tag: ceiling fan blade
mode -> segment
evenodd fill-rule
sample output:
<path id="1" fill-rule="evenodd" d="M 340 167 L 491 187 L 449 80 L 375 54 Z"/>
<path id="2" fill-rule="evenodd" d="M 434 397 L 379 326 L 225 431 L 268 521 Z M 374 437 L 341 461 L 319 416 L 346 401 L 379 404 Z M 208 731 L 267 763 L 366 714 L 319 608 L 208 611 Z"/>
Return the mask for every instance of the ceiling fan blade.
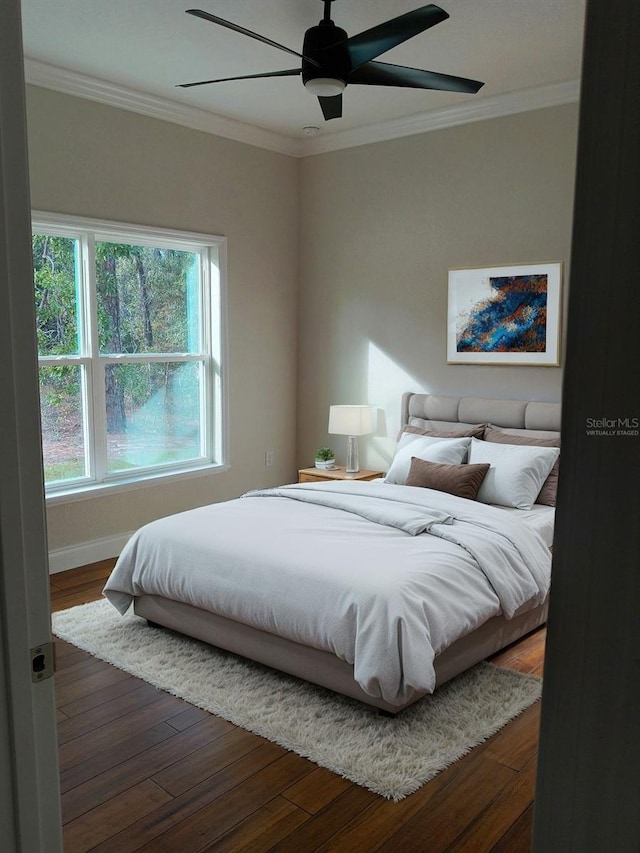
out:
<path id="1" fill-rule="evenodd" d="M 286 70 L 239 76 L 202 81 L 183 84 L 177 84 L 177 87 L 186 88 L 195 87 L 208 84 L 238 80 L 275 77 L 294 76 L 299 76 L 301 73 L 301 69 Z"/>
<path id="2" fill-rule="evenodd" d="M 347 80 L 348 84 L 356 84 L 390 86 L 428 89 L 466 93 L 476 93 L 485 83 L 461 77 L 380 62 L 368 62 L 350 73 Z"/>
<path id="3" fill-rule="evenodd" d="M 217 24 L 252 38 L 296 56 L 304 59 L 315 66 L 319 66 L 319 63 L 289 48 L 250 30 L 204 11 L 197 9 L 187 9 L 186 13 Z"/>
<path id="4" fill-rule="evenodd" d="M 354 69 L 429 28 L 447 19 L 449 15 L 435 4 L 431 4 L 398 16 L 348 39 L 343 43 L 347 50 L 351 63 L 351 67 Z"/>
<path id="5" fill-rule="evenodd" d="M 318 98 L 325 120 L 329 120 L 342 117 L 342 104 L 343 98 L 342 93 L 338 95 L 325 97 L 320 95 Z"/>

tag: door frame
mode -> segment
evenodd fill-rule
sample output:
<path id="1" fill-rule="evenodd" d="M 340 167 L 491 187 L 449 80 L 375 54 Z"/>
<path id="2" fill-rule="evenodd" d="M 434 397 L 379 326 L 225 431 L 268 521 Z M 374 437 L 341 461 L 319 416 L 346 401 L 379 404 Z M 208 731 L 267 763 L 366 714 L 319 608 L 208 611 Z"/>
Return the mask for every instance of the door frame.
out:
<path id="1" fill-rule="evenodd" d="M 31 249 L 30 203 L 20 0 L 3 0 L 0 31 L 0 443 L 1 454 L 0 502 L 0 832 L 4 850 L 25 853 L 61 853 L 62 847 L 54 685 L 53 678 L 32 679 L 32 650 L 51 642 L 48 567 L 45 519 Z"/>

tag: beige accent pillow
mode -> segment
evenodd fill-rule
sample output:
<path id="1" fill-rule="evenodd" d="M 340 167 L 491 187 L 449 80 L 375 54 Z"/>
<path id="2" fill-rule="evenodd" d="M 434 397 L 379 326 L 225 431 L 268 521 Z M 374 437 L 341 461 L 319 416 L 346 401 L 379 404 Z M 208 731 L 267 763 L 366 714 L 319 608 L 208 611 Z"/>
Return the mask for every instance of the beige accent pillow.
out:
<path id="1" fill-rule="evenodd" d="M 513 435 L 504 431 L 498 427 L 488 425 L 484 434 L 484 441 L 503 444 L 548 447 L 560 447 L 560 438 L 536 438 L 520 435 Z M 536 503 L 555 507 L 558 481 L 559 465 L 559 457 L 546 479 L 536 500 Z"/>
<path id="2" fill-rule="evenodd" d="M 449 438 L 470 437 L 482 438 L 487 427 L 487 424 L 480 424 L 474 426 L 451 431 L 439 431 L 429 430 L 416 426 L 406 425 L 402 427 L 402 432 L 410 433 L 435 437 Z"/>
<path id="3" fill-rule="evenodd" d="M 489 463 L 473 464 L 451 464 L 435 463 L 412 457 L 409 474 L 406 481 L 406 485 L 433 489 L 471 500 L 475 500 L 482 481 L 490 467 Z"/>

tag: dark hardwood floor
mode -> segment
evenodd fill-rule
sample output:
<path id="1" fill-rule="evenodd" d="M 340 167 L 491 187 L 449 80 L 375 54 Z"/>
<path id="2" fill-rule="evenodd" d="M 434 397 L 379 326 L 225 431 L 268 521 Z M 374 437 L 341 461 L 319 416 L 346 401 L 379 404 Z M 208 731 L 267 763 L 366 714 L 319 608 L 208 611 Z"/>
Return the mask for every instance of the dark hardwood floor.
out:
<path id="1" fill-rule="evenodd" d="M 391 853 L 396 851 L 525 853 L 530 849 L 533 796 L 539 720 L 538 702 L 486 742 L 400 803 L 389 802 L 280 747 L 186 703 L 112 667 L 65 642 L 57 641 L 56 689 L 65 853 L 143 851 L 181 853 L 208 851 L 306 853 L 336 851 L 343 853 Z M 98 598 L 114 562 L 109 560 L 51 576 L 52 610 L 60 610 Z M 500 665 L 541 676 L 545 635 L 543 628 L 493 658 Z"/>

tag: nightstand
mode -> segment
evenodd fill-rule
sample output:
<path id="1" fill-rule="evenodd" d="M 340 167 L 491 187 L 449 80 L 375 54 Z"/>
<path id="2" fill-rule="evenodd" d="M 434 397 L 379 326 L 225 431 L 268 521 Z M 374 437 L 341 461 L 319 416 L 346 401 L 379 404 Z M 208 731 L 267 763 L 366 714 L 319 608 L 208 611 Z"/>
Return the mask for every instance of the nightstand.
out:
<path id="1" fill-rule="evenodd" d="M 319 469 L 312 467 L 298 470 L 298 482 L 320 482 L 329 480 L 342 481 L 356 480 L 363 481 L 370 481 L 384 476 L 384 472 L 381 471 L 361 469 L 358 473 L 347 473 L 344 467 L 340 467 L 330 470 Z"/>

